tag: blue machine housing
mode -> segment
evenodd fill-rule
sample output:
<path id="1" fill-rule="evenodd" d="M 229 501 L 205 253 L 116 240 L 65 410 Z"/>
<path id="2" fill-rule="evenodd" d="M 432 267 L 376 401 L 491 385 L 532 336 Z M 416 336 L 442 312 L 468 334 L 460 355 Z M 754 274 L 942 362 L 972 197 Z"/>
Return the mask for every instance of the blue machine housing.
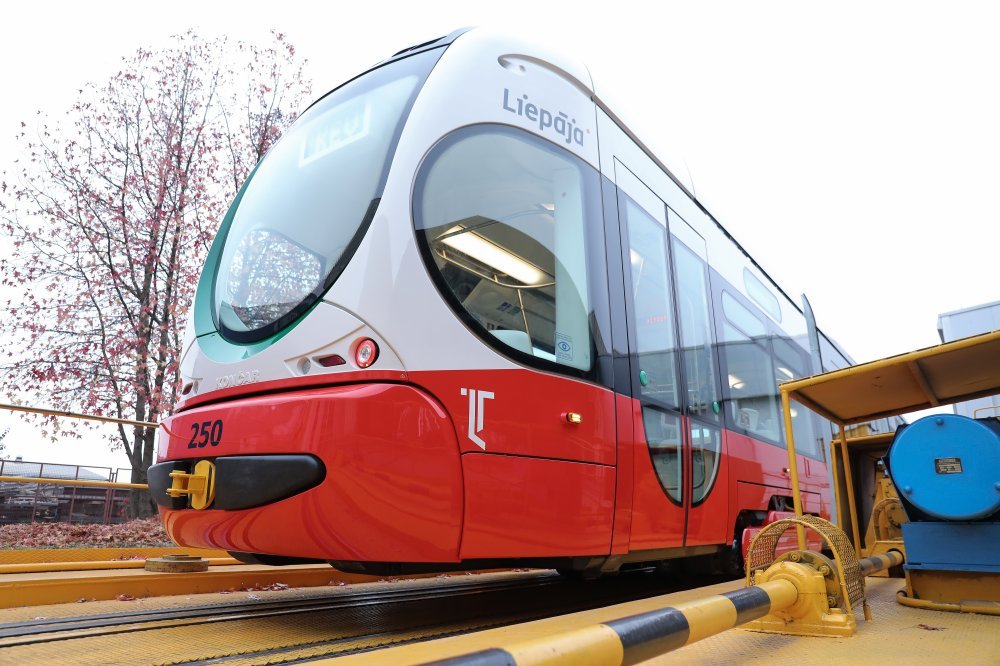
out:
<path id="1" fill-rule="evenodd" d="M 933 415 L 899 428 L 884 460 L 909 522 L 902 526 L 907 560 L 906 569 L 966 572 L 1000 573 L 1000 477 L 1000 421 L 994 418 L 977 420 L 957 415 Z"/>
<path id="2" fill-rule="evenodd" d="M 937 415 L 923 418 L 898 430 L 888 453 L 886 462 L 908 518 L 912 522 L 929 520 L 972 521 L 990 518 L 1000 511 L 1000 421 L 994 418 L 976 420 L 957 415 Z"/>

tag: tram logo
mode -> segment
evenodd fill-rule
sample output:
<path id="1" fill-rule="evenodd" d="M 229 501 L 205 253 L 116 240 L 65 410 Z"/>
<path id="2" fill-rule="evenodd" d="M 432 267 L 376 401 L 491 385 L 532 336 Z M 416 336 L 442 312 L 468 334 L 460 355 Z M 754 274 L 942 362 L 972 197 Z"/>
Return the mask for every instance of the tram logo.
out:
<path id="1" fill-rule="evenodd" d="M 503 95 L 503 109 L 537 124 L 539 133 L 544 133 L 547 129 L 551 129 L 561 136 L 567 144 L 575 143 L 583 147 L 584 139 L 584 131 L 576 125 L 576 119 L 572 119 L 565 113 L 561 111 L 555 113 L 539 105 L 530 102 L 527 94 L 512 97 L 509 89 L 505 88 Z"/>
<path id="2" fill-rule="evenodd" d="M 494 393 L 489 391 L 461 388 L 460 392 L 462 396 L 468 396 L 468 438 L 474 443 L 482 449 L 486 451 L 486 442 L 477 434 L 483 431 L 485 420 L 485 406 L 484 401 L 494 399 Z"/>
<path id="3" fill-rule="evenodd" d="M 259 370 L 254 369 L 248 371 L 221 376 L 217 380 L 217 389 L 223 389 L 235 387 L 257 382 L 260 374 Z"/>

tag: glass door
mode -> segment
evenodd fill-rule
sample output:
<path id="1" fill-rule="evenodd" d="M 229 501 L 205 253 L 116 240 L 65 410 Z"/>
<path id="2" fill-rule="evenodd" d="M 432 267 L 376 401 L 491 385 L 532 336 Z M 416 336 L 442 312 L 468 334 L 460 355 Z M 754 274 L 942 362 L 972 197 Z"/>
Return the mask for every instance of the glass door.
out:
<path id="1" fill-rule="evenodd" d="M 712 308 L 706 245 L 704 239 L 680 217 L 669 209 L 668 218 L 670 226 L 681 362 L 680 372 L 683 389 L 681 399 L 684 422 L 686 469 L 689 482 L 685 505 L 687 512 L 686 545 L 725 543 L 730 540 L 725 492 L 712 492 L 728 485 L 728 468 L 723 459 L 722 420 L 722 395 L 713 336 Z"/>
<path id="2" fill-rule="evenodd" d="M 636 550 L 683 546 L 686 515 L 684 432 L 678 339 L 666 205 L 622 164 L 615 161 L 618 190 L 618 209 L 622 230 L 631 380 L 630 384 L 633 401 L 634 454 L 632 534 L 631 547 Z"/>
<path id="3" fill-rule="evenodd" d="M 649 529 L 649 540 L 662 547 L 728 542 L 726 494 L 712 491 L 727 484 L 728 472 L 723 460 L 722 399 L 714 341 L 706 242 L 621 164 L 616 162 L 619 213 L 623 226 L 623 244 L 627 248 L 626 277 L 633 396 L 638 402 L 635 427 L 647 450 L 649 465 L 636 464 L 635 483 L 636 491 L 634 532 L 642 543 L 642 529 Z"/>

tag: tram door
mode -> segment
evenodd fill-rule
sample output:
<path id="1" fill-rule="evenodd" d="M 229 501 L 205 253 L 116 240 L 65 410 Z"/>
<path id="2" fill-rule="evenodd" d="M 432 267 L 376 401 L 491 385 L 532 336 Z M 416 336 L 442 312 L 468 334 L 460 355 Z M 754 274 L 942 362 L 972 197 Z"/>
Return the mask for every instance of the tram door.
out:
<path id="1" fill-rule="evenodd" d="M 635 474 L 631 548 L 635 550 L 727 542 L 727 509 L 724 491 L 727 471 L 722 461 L 721 400 L 719 376 L 712 341 L 712 327 L 707 252 L 703 238 L 619 162 L 615 162 L 619 211 L 622 223 L 629 331 L 633 395 L 640 404 L 633 417 L 637 440 Z"/>

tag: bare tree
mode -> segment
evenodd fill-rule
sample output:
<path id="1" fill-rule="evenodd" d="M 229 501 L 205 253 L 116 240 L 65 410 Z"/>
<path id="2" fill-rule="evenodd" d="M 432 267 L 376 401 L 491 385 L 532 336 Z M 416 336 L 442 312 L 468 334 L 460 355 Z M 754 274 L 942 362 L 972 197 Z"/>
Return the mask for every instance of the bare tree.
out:
<path id="1" fill-rule="evenodd" d="M 23 158 L 18 161 L 18 172 L 0 185 L 0 226 L 12 239 L 15 255 L 0 262 L 1 283 L 21 288 L 23 296 L 9 305 L 0 330 L 8 341 L 0 388 L 53 407 L 154 422 L 169 412 L 176 398 L 182 330 L 203 259 L 228 206 L 252 168 L 294 118 L 309 89 L 292 45 L 278 32 L 265 47 L 217 40 L 207 41 L 190 32 L 176 37 L 171 47 L 157 51 L 140 50 L 104 85 L 86 85 L 60 124 L 42 117 L 35 130 L 22 123 Z M 154 455 L 154 428 L 120 425 L 112 443 L 123 448 L 132 465 L 132 483 L 143 483 Z M 134 516 L 153 510 L 148 495 L 131 503 Z M 51 433 L 66 432 L 66 427 L 50 421 Z"/>

